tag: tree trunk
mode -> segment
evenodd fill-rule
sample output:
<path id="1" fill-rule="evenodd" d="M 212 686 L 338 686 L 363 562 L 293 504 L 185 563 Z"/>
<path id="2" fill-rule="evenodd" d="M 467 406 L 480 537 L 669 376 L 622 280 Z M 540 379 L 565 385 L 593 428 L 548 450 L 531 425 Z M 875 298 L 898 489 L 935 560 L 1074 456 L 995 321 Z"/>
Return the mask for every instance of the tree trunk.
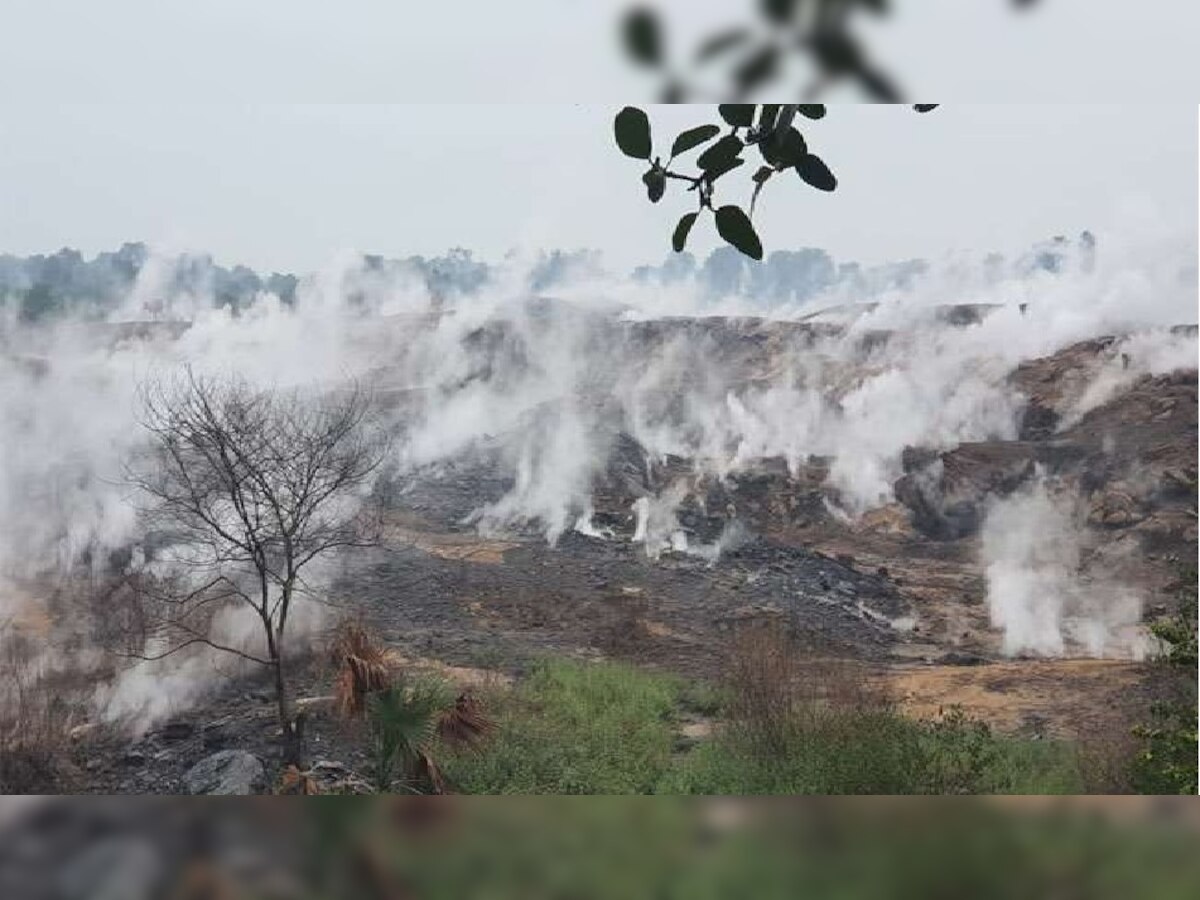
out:
<path id="1" fill-rule="evenodd" d="M 304 769 L 303 750 L 303 722 L 301 717 L 293 715 L 292 706 L 284 671 L 282 655 L 276 651 L 273 662 L 278 717 L 282 735 L 282 761 L 284 766 L 293 765 Z"/>

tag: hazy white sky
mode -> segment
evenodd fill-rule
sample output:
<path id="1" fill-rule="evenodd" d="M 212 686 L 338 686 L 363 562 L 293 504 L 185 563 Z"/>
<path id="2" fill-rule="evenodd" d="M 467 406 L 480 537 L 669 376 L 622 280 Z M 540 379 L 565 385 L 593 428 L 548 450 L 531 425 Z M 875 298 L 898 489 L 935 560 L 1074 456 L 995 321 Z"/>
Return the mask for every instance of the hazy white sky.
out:
<path id="1" fill-rule="evenodd" d="M 456 0 L 442 3 L 393 0 L 0 0 L 3 46 L 0 56 L 0 98 L 96 101 L 128 100 L 267 102 L 608 102 L 652 96 L 658 82 L 630 71 L 616 48 L 615 14 L 631 0 Z M 1085 101 L 1139 102 L 1146 97 L 1194 104 L 1200 69 L 1195 47 L 1200 27 L 1200 4 L 1181 0 L 1041 0 L 1038 9 L 1015 15 L 1010 0 L 891 0 L 892 16 L 865 20 L 859 30 L 881 60 L 918 99 L 948 101 Z M 686 59 L 700 37 L 722 26 L 757 22 L 759 0 L 640 0 L 666 12 L 671 59 Z"/>
<path id="2" fill-rule="evenodd" d="M 693 205 L 693 195 L 674 190 L 656 207 L 645 200 L 640 163 L 620 155 L 610 137 L 615 105 L 483 106 L 64 106 L 43 104 L 5 107 L 0 159 L 0 252 L 48 252 L 69 244 L 91 254 L 133 239 L 211 252 L 222 262 L 285 270 L 312 270 L 343 249 L 404 256 L 464 246 L 493 259 L 513 247 L 597 248 L 618 267 L 663 259 L 675 220 Z M 1191 105 L 1085 106 L 948 106 L 922 117 L 903 107 L 836 106 L 823 121 L 803 124 L 811 149 L 826 158 L 842 183 L 832 195 L 813 191 L 794 177 L 780 177 L 763 192 L 757 217 L 767 250 L 819 245 L 843 259 L 881 260 L 962 250 L 1018 249 L 1052 234 L 1111 230 L 1133 209 L 1139 218 L 1193 234 L 1197 215 L 1197 115 Z M 713 106 L 652 108 L 658 148 L 682 128 L 717 118 Z M 711 225 L 698 224 L 689 249 L 704 253 L 718 244 Z M 724 197 L 745 202 L 749 176 L 728 175 Z"/>

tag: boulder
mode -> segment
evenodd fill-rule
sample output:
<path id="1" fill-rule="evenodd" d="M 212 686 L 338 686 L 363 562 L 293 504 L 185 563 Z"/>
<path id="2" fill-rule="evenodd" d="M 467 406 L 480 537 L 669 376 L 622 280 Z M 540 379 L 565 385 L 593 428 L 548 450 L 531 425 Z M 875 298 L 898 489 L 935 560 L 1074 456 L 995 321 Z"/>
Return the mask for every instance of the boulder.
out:
<path id="1" fill-rule="evenodd" d="M 1110 486 L 1105 490 L 1094 495 L 1088 513 L 1088 523 L 1100 527 L 1125 527 L 1142 521 L 1147 517 L 1130 491 L 1122 490 L 1126 486 L 1118 483 Z"/>
<path id="2" fill-rule="evenodd" d="M 187 792 L 194 795 L 246 795 L 260 792 L 266 785 L 266 773 L 262 761 L 252 753 L 242 750 L 222 750 L 203 759 L 194 765 L 184 776 L 184 782 Z"/>

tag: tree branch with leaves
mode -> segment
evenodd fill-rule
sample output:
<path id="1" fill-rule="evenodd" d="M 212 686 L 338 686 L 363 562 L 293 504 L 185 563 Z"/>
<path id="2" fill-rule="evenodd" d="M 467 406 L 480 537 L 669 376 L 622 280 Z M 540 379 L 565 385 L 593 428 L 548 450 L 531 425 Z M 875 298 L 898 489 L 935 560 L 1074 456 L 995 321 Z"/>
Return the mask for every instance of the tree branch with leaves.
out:
<path id="1" fill-rule="evenodd" d="M 757 201 L 766 183 L 781 173 L 794 172 L 806 185 L 827 193 L 836 190 L 838 180 L 822 158 L 810 150 L 804 137 L 794 123 L 798 117 L 816 121 L 827 115 L 824 104 L 722 104 L 716 109 L 725 126 L 707 123 L 685 130 L 675 137 L 665 163 L 661 155 L 653 155 L 652 127 L 645 110 L 631 106 L 624 107 L 614 118 L 614 135 L 618 148 L 628 157 L 652 162 L 642 177 L 650 201 L 656 203 L 663 198 L 669 181 L 683 181 L 697 196 L 697 210 L 683 215 L 672 232 L 672 248 L 681 253 L 699 216 L 711 212 L 720 238 L 754 260 L 762 260 L 763 246 L 752 221 Z M 752 185 L 746 211 L 736 204 L 714 204 L 717 181 L 747 162 L 743 154 L 751 147 L 756 147 L 762 162 L 750 178 Z M 708 144 L 695 160 L 695 172 L 689 174 L 674 168 L 679 157 Z M 938 104 L 916 104 L 913 108 L 922 113 L 932 111 Z"/>
<path id="2" fill-rule="evenodd" d="M 872 101 L 887 103 L 903 102 L 905 92 L 893 76 L 872 55 L 870 44 L 856 29 L 862 19 L 884 19 L 898 5 L 891 0 L 757 0 L 750 6 L 757 15 L 745 17 L 700 39 L 685 67 L 671 50 L 665 19 L 652 4 L 635 4 L 621 15 L 618 28 L 621 45 L 631 62 L 663 79 L 659 95 L 663 103 L 681 103 L 704 99 L 746 99 L 785 76 L 790 58 L 800 58 L 811 64 L 806 83 L 787 93 L 813 101 L 837 84 L 851 84 Z M 728 82 L 717 93 L 706 92 L 699 74 L 724 63 Z M 1011 8 L 1024 11 L 1037 5 L 1037 0 L 1007 0 Z"/>

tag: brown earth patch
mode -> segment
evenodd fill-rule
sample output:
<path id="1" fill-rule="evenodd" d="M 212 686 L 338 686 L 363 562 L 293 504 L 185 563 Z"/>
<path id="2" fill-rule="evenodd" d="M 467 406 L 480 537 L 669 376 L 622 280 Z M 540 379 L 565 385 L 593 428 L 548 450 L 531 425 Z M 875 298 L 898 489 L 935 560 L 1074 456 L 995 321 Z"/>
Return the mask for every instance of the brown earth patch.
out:
<path id="1" fill-rule="evenodd" d="M 903 712 L 918 718 L 934 718 L 951 707 L 960 706 L 969 716 L 983 720 L 1001 732 L 1030 732 L 1053 738 L 1077 738 L 1126 730 L 1144 714 L 1148 702 L 1146 696 L 1147 664 L 1126 661 L 1090 659 L 1036 660 L 1021 659 L 970 666 L 940 665 L 896 668 L 884 673 L 880 679 Z"/>
<path id="2" fill-rule="evenodd" d="M 387 528 L 386 537 L 389 542 L 414 548 L 441 559 L 486 565 L 498 565 L 503 563 L 506 552 L 520 546 L 520 542 L 485 538 L 473 533 L 441 533 L 417 530 L 396 525 Z"/>

